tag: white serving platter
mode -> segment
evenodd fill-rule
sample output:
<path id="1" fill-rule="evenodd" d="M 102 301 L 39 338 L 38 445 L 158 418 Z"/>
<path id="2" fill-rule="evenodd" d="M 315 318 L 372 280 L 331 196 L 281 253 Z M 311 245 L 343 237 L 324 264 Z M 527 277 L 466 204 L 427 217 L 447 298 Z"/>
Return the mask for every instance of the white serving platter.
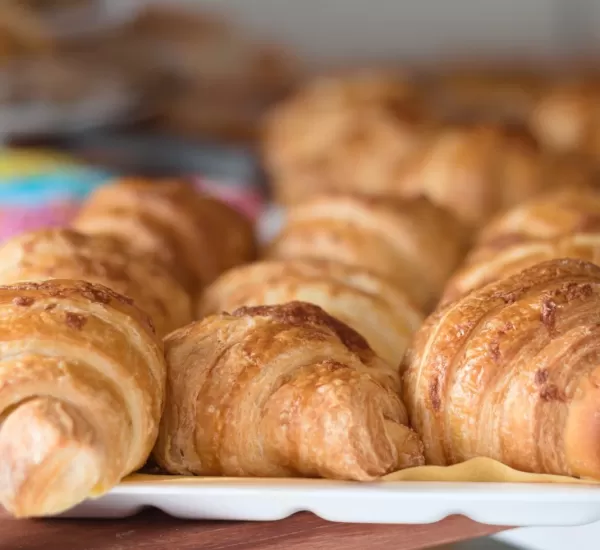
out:
<path id="1" fill-rule="evenodd" d="M 87 501 L 66 513 L 63 517 L 76 518 L 121 518 L 133 515 L 146 507 L 155 507 L 175 517 L 191 519 L 264 521 L 280 520 L 300 511 L 309 511 L 326 520 L 337 522 L 399 524 L 416 524 L 433 523 L 451 515 L 460 514 L 483 524 L 514 526 L 568 526 L 588 524 L 600 520 L 600 486 L 514 483 L 396 482 L 361 483 L 320 480 L 283 480 L 202 478 L 198 483 L 184 484 L 178 481 L 130 482 L 120 485 L 101 498 Z"/>

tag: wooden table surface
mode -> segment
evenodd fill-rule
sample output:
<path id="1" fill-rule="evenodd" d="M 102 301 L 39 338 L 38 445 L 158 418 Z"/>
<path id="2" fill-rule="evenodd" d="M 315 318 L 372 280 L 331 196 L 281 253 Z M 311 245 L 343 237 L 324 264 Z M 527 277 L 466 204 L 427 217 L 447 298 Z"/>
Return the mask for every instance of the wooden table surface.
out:
<path id="1" fill-rule="evenodd" d="M 302 513 L 278 522 L 216 522 L 186 521 L 172 518 L 156 510 L 148 510 L 134 517 L 121 520 L 13 520 L 0 512 L 0 550 L 38 550 L 42 549 L 87 550 L 240 550 L 255 549 L 316 550 L 414 550 L 486 535 L 502 530 L 502 528 L 481 525 L 462 517 L 454 516 L 435 524 L 417 525 L 363 525 L 326 522 L 311 514 Z"/>

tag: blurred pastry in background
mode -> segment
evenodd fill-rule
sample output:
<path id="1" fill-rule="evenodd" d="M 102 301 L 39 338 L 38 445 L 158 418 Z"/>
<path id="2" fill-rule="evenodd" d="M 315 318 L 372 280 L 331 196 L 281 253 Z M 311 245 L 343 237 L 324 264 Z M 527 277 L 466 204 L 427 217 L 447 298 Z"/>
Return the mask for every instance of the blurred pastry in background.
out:
<path id="1" fill-rule="evenodd" d="M 445 289 L 441 305 L 452 302 L 473 290 L 517 273 L 543 261 L 564 258 L 576 258 L 598 263 L 600 259 L 600 192 L 591 188 L 587 190 L 564 188 L 540 196 L 514 207 L 496 218 L 483 229 L 474 247 L 467 257 L 463 266 L 453 275 Z"/>
<path id="2" fill-rule="evenodd" d="M 151 115 L 157 128 L 191 137 L 221 139 L 229 141 L 254 141 L 262 112 L 274 101 L 279 99 L 294 87 L 299 77 L 299 62 L 280 46 L 254 39 L 215 15 L 183 6 L 151 5 L 142 11 L 136 19 L 116 34 L 116 44 L 120 44 L 119 51 L 123 51 L 128 68 L 134 73 L 144 93 L 142 111 Z"/>
<path id="3" fill-rule="evenodd" d="M 467 225 L 476 228 L 488 221 L 494 214 L 536 194 L 550 186 L 544 167 L 544 159 L 538 145 L 529 133 L 518 125 L 483 123 L 479 124 L 454 124 L 438 129 L 427 139 L 405 165 L 403 172 L 397 177 L 395 194 L 408 197 L 426 196 L 433 202 L 449 210 Z"/>
<path id="4" fill-rule="evenodd" d="M 532 130 L 542 145 L 550 151 L 561 153 L 574 153 L 588 156 L 596 160 L 600 159 L 600 80 L 596 77 L 560 83 L 550 89 L 541 97 L 532 114 L 530 122 Z"/>
<path id="5" fill-rule="evenodd" d="M 150 180 L 126 178 L 96 189 L 83 206 L 73 226 L 83 233 L 109 235 L 135 249 L 149 254 L 163 261 L 189 292 L 194 295 L 228 269 L 254 259 L 256 251 L 254 231 L 250 221 L 221 201 L 200 193 L 188 182 L 176 180 Z"/>
<path id="6" fill-rule="evenodd" d="M 362 267 L 389 279 L 405 292 L 423 311 L 429 311 L 436 303 L 446 281 L 462 259 L 466 250 L 467 236 L 461 224 L 447 212 L 423 198 L 408 200 L 329 195 L 317 197 L 289 209 L 283 229 L 266 251 L 268 257 L 282 259 L 319 258 Z"/>
<path id="7" fill-rule="evenodd" d="M 497 66 L 486 68 L 457 68 L 453 70 L 441 69 L 430 78 L 428 93 L 432 107 L 440 116 L 455 119 L 467 118 L 471 120 L 475 118 L 490 121 L 526 121 L 537 100 L 544 91 L 547 84 L 548 78 L 542 71 L 517 67 L 508 67 Z"/>
<path id="8" fill-rule="evenodd" d="M 354 74 L 318 78 L 310 83 L 293 97 L 276 107 L 266 120 L 263 149 L 265 165 L 272 182 L 275 199 L 281 203 L 292 204 L 320 192 L 341 191 L 373 195 L 387 194 L 395 184 L 398 172 L 419 141 L 428 120 L 414 84 L 396 73 L 385 71 L 360 71 Z"/>

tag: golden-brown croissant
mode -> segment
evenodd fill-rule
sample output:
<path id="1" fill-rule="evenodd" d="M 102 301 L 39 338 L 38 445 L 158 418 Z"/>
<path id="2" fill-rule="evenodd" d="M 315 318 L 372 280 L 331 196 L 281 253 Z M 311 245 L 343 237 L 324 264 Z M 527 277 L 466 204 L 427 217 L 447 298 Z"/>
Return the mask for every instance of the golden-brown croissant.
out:
<path id="1" fill-rule="evenodd" d="M 514 208 L 499 216 L 483 230 L 474 248 L 467 257 L 465 263 L 448 282 L 440 305 L 445 305 L 472 290 L 494 281 L 507 277 L 543 261 L 561 258 L 578 258 L 596 263 L 600 263 L 600 192 L 563 189 L 536 198 Z"/>
<path id="2" fill-rule="evenodd" d="M 190 322 L 193 318 L 191 297 L 161 263 L 144 254 L 136 254 L 121 243 L 109 237 L 98 235 L 86 235 L 70 229 L 48 229 L 24 233 L 5 242 L 0 248 L 0 284 L 57 279 L 83 280 L 104 285 L 121 294 L 134 299 L 137 306 L 150 316 L 160 337 Z"/>
<path id="3" fill-rule="evenodd" d="M 192 186 L 180 181 L 160 181 L 125 179 L 101 187 L 94 192 L 84 205 L 74 224 L 76 228 L 85 233 L 110 235 L 121 240 L 131 246 L 155 255 L 171 267 L 173 273 L 181 278 L 189 290 L 195 292 L 213 280 L 225 270 L 253 259 L 255 252 L 255 241 L 251 223 L 240 214 L 218 200 L 197 193 Z"/>
<path id="4" fill-rule="evenodd" d="M 168 374 L 166 406 L 154 455 L 159 465 L 171 473 L 180 474 L 272 477 L 293 476 L 369 480 L 395 470 L 423 463 L 421 443 L 416 435 L 406 424 L 406 410 L 399 397 L 400 381 L 398 372 L 376 356 L 360 335 L 316 306 L 300 302 L 293 302 L 285 305 L 242 308 L 233 313 L 212 316 L 176 331 L 165 339 Z"/>
<path id="5" fill-rule="evenodd" d="M 418 333 L 407 356 L 404 377 L 404 396 L 412 424 L 424 440 L 426 461 L 436 465 L 450 465 L 480 456 L 492 458 L 520 471 L 600 478 L 598 419 L 600 415 L 600 368 L 598 364 L 598 344 L 600 340 L 600 267 L 571 258 L 546 262 L 473 292 L 430 317 Z"/>
<path id="6" fill-rule="evenodd" d="M 488 221 L 492 215 L 538 193 L 551 185 L 545 175 L 544 164 L 536 143 L 527 133 L 507 125 L 493 124 L 475 125 L 451 125 L 441 128 L 422 144 L 418 151 L 406 162 L 403 171 L 396 180 L 396 194 L 402 196 L 425 196 L 435 203 L 447 209 L 469 226 L 476 228 Z"/>
<path id="7" fill-rule="evenodd" d="M 427 118 L 416 97 L 414 86 L 396 74 L 382 71 L 373 71 L 341 76 L 316 79 L 294 97 L 274 109 L 267 121 L 265 128 L 264 153 L 265 163 L 273 184 L 276 200 L 290 204 L 322 192 L 339 191 L 378 195 L 387 194 L 395 182 L 398 169 L 419 140 L 423 127 L 428 125 Z"/>
<path id="8" fill-rule="evenodd" d="M 403 200 L 366 198 L 354 196 L 322 196 L 293 207 L 288 211 L 286 224 L 267 252 L 271 258 L 289 259 L 307 257 L 328 259 L 363 267 L 388 278 L 404 290 L 419 307 L 428 309 L 435 304 L 447 279 L 461 260 L 466 247 L 466 237 L 462 226 L 451 216 L 425 199 Z"/>
<path id="9" fill-rule="evenodd" d="M 199 318 L 224 311 L 232 311 L 243 306 L 271 305 L 297 301 L 309 302 L 320 306 L 329 314 L 350 326 L 365 338 L 373 350 L 383 359 L 393 366 L 399 365 L 411 337 L 423 322 L 422 313 L 411 303 L 406 294 L 389 281 L 364 269 L 324 260 L 311 259 L 263 261 L 236 268 L 224 274 L 205 290 L 199 303 L 198 313 Z"/>
<path id="10" fill-rule="evenodd" d="M 561 153 L 578 153 L 597 159 L 600 154 L 600 81 L 596 78 L 592 78 L 561 83 L 551 88 L 541 97 L 532 113 L 530 123 L 533 132 L 544 147 L 551 151 Z"/>
<path id="11" fill-rule="evenodd" d="M 0 502 L 15 517 L 56 515 L 90 497 L 98 496 L 112 488 L 122 478 L 144 464 L 155 442 L 164 399 L 166 369 L 160 340 L 156 337 L 148 318 L 126 298 L 105 287 L 85 282 L 56 279 L 41 283 L 23 283 L 0 287 L 1 330 L 0 411 L 2 422 L 0 429 Z"/>

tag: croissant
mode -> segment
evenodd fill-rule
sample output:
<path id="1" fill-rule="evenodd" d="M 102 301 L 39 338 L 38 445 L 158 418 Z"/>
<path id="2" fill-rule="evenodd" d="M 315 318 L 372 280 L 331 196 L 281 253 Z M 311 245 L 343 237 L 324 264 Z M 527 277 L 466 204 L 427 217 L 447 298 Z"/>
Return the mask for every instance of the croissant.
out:
<path id="1" fill-rule="evenodd" d="M 530 125 L 534 134 L 543 146 L 551 151 L 559 153 L 577 153 L 597 159 L 600 154 L 600 109 L 598 105 L 600 97 L 600 82 L 593 78 L 560 83 L 548 89 L 539 100 L 530 117 Z"/>
<path id="2" fill-rule="evenodd" d="M 424 440 L 426 461 L 435 465 L 450 465 L 480 456 L 488 457 L 525 472 L 600 478 L 600 460 L 597 424 L 600 413 L 600 371 L 597 360 L 600 337 L 600 268 L 590 263 L 570 258 L 542 263 L 471 293 L 431 316 L 419 331 L 407 356 L 404 373 L 404 396 L 412 424 Z"/>
<path id="3" fill-rule="evenodd" d="M 440 114 L 454 118 L 466 118 L 471 119 L 521 121 L 526 120 L 547 85 L 547 80 L 543 74 L 524 67 L 495 67 L 491 69 L 485 69 L 481 67 L 458 67 L 433 76 L 429 94 L 432 100 L 432 105 L 437 108 Z"/>
<path id="4" fill-rule="evenodd" d="M 158 465 L 175 474 L 274 477 L 318 477 L 358 480 L 370 480 L 392 471 L 423 463 L 421 444 L 417 436 L 406 424 L 406 410 L 399 397 L 400 381 L 398 373 L 375 355 L 361 336 L 314 305 L 300 302 L 293 302 L 284 305 L 241 308 L 232 313 L 212 316 L 176 331 L 164 340 L 168 369 L 167 402 L 154 455 Z"/>
<path id="5" fill-rule="evenodd" d="M 71 229 L 49 229 L 24 233 L 9 240 L 0 247 L 0 284 L 9 284 L 28 281 L 42 281 L 50 279 L 66 279 L 83 280 L 104 285 L 119 293 L 134 299 L 137 306 L 150 315 L 160 337 L 190 322 L 192 318 L 192 299 L 177 280 L 171 276 L 161 263 L 152 259 L 147 255 L 135 254 L 121 243 L 109 237 L 94 235 L 88 236 Z"/>
<path id="6" fill-rule="evenodd" d="M 366 198 L 355 196 L 322 196 L 295 206 L 288 211 L 286 223 L 282 231 L 265 253 L 272 258 L 288 259 L 308 257 L 328 259 L 351 265 L 361 266 L 388 278 L 407 293 L 414 302 L 423 309 L 431 308 L 437 300 L 447 279 L 462 259 L 467 244 L 466 235 L 461 225 L 451 216 L 425 199 L 402 200 Z"/>
<path id="7" fill-rule="evenodd" d="M 475 247 L 468 256 L 462 268 L 455 273 L 448 283 L 440 303 L 442 306 L 477 288 L 489 283 L 512 275 L 543 261 L 560 258 L 577 258 L 600 264 L 600 193 L 589 191 L 563 189 L 531 200 L 508 211 L 490 223 L 482 232 Z"/>
<path id="8" fill-rule="evenodd" d="M 428 118 L 418 100 L 415 88 L 408 80 L 392 73 L 381 71 L 363 71 L 347 75 L 319 78 L 310 83 L 296 95 L 275 108 L 266 119 L 263 148 L 265 164 L 274 188 L 275 200 L 285 204 L 291 204 L 323 192 L 338 191 L 385 195 L 394 184 L 398 168 L 417 144 L 423 129 L 429 125 Z"/>
<path id="9" fill-rule="evenodd" d="M 220 201 L 197 193 L 191 185 L 177 181 L 154 181 L 125 179 L 98 188 L 86 202 L 74 223 L 75 228 L 85 233 L 110 235 L 144 252 L 154 255 L 169 266 L 190 292 L 195 292 L 213 280 L 222 272 L 234 266 L 252 260 L 255 254 L 255 242 L 251 222 Z"/>
<path id="10" fill-rule="evenodd" d="M 198 318 L 223 311 L 232 311 L 243 306 L 280 304 L 295 301 L 309 302 L 320 306 L 328 313 L 351 327 L 364 337 L 375 352 L 391 365 L 399 365 L 411 337 L 423 322 L 422 315 L 403 292 L 390 282 L 362 268 L 349 266 L 324 260 L 303 259 L 283 261 L 265 261 L 236 268 L 224 274 L 206 289 L 199 303 Z"/>
<path id="11" fill-rule="evenodd" d="M 0 412 L 2 419 L 0 434 L 0 503 L 13 515 L 21 517 L 56 515 L 90 497 L 98 496 L 109 490 L 123 477 L 144 464 L 155 442 L 163 404 L 166 370 L 160 339 L 156 337 L 146 316 L 127 299 L 105 287 L 85 282 L 58 279 L 40 283 L 22 283 L 0 287 L 2 338 L 0 381 Z"/>
<path id="12" fill-rule="evenodd" d="M 470 125 L 450 125 L 440 129 L 421 145 L 420 149 L 406 162 L 396 182 L 397 195 L 408 197 L 424 196 L 450 211 L 469 227 L 478 228 L 498 212 L 522 201 L 549 187 L 550 183 L 545 176 L 544 165 L 537 145 L 530 135 L 518 128 L 497 124 Z"/>

